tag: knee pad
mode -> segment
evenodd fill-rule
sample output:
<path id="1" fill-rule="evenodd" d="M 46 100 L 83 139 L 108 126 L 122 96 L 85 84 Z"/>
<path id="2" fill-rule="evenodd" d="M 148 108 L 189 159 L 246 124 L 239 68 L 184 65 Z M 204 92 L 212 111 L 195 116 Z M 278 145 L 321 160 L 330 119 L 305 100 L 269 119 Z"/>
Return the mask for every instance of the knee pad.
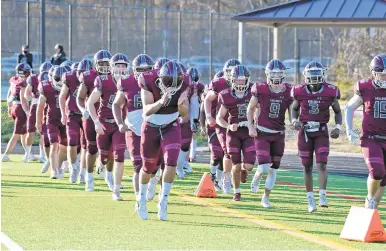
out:
<path id="1" fill-rule="evenodd" d="M 61 138 L 59 143 L 61 144 L 59 145 L 67 146 L 68 144 L 67 138 Z"/>
<path id="2" fill-rule="evenodd" d="M 211 160 L 211 165 L 214 166 L 218 166 L 221 162 L 222 164 L 222 160 L 220 159 L 213 159 L 215 160 Z"/>
<path id="3" fill-rule="evenodd" d="M 219 165 L 218 164 L 218 169 L 221 171 L 223 171 L 223 161 L 221 158 Z"/>
<path id="4" fill-rule="evenodd" d="M 271 165 L 271 163 L 264 163 L 266 164 L 262 164 L 258 165 L 258 169 L 259 173 L 264 173 L 262 174 L 267 173 L 268 173 L 268 171 Z"/>
<path id="5" fill-rule="evenodd" d="M 142 160 L 133 160 L 133 164 L 135 173 L 139 173 L 142 167 Z"/>
<path id="6" fill-rule="evenodd" d="M 312 170 L 313 162 L 313 158 L 311 157 L 305 157 L 301 159 L 302 164 L 305 168 L 306 169 L 309 167 L 311 167 Z"/>
<path id="7" fill-rule="evenodd" d="M 386 185 L 386 173 L 382 180 L 380 184 L 381 187 L 385 187 Z"/>
<path id="8" fill-rule="evenodd" d="M 280 165 L 280 163 L 273 162 L 271 166 L 271 169 L 277 169 L 275 170 L 279 169 Z"/>
<path id="9" fill-rule="evenodd" d="M 87 146 L 87 150 L 90 155 L 94 155 L 98 153 L 98 149 L 96 145 L 97 144 L 91 144 L 89 141 L 89 144 Z"/>
<path id="10" fill-rule="evenodd" d="M 312 172 L 313 168 L 313 167 L 312 163 L 311 165 L 304 166 L 304 171 L 307 172 Z"/>
<path id="11" fill-rule="evenodd" d="M 104 151 L 102 151 L 104 152 L 100 151 L 100 160 L 103 165 L 106 165 L 108 163 L 109 157 L 109 153 Z"/>
<path id="12" fill-rule="evenodd" d="M 124 163 L 125 154 L 125 150 L 123 149 L 119 149 L 115 151 L 114 154 L 114 161 L 122 163 L 123 161 Z"/>

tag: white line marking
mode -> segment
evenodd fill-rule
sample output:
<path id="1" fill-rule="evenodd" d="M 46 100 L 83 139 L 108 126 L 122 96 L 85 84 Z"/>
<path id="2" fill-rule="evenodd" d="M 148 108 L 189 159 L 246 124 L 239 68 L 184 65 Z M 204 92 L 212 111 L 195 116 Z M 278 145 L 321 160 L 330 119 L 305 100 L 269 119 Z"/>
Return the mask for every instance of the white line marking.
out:
<path id="1" fill-rule="evenodd" d="M 6 246 L 10 251 L 24 251 L 24 249 L 15 242 L 2 232 L 0 234 L 0 242 Z"/>

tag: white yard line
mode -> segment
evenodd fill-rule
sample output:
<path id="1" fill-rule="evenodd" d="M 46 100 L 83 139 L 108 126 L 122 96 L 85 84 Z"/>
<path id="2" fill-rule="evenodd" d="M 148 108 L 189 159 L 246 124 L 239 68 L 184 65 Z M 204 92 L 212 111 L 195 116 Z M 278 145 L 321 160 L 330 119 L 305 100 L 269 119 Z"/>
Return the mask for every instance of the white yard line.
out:
<path id="1" fill-rule="evenodd" d="M 0 242 L 6 246 L 10 251 L 22 251 L 25 250 L 10 238 L 2 232 L 0 234 Z"/>

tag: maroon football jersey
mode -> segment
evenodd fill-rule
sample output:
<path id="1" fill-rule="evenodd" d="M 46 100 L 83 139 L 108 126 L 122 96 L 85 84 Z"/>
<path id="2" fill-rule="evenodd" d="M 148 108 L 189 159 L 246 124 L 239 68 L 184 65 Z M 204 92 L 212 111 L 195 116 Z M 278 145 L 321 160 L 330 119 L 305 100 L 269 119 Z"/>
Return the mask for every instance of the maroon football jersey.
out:
<path id="1" fill-rule="evenodd" d="M 228 88 L 220 92 L 218 96 L 218 102 L 220 106 L 223 105 L 228 111 L 229 116 L 228 119 L 228 123 L 231 124 L 247 121 L 247 109 L 249 102 L 251 98 L 251 89 L 252 85 L 250 84 L 249 88 L 246 91 L 243 97 L 240 98 L 236 96 L 235 91 L 230 88 Z"/>
<path id="2" fill-rule="evenodd" d="M 373 81 L 371 79 L 367 80 L 362 80 L 357 83 L 355 87 L 355 92 L 361 96 L 364 104 L 362 126 L 362 136 L 370 136 L 377 135 L 386 136 L 386 126 L 382 123 L 386 123 L 386 89 L 381 88 L 377 88 L 373 85 Z"/>
<path id="3" fill-rule="evenodd" d="M 94 84 L 95 80 L 98 75 L 96 71 L 93 68 L 92 70 L 81 73 L 79 78 L 80 84 L 87 88 L 87 96 L 91 96 L 90 95 L 94 89 Z M 95 103 L 95 109 L 98 109 L 99 107 L 99 102 Z"/>
<path id="4" fill-rule="evenodd" d="M 226 89 L 230 88 L 230 87 L 227 82 L 224 78 L 220 78 L 218 79 L 213 79 L 209 85 L 208 88 L 208 90 L 212 90 L 218 96 L 220 92 Z M 213 109 L 215 109 L 214 112 L 216 115 L 220 108 L 220 104 L 218 102 L 218 97 L 216 101 L 215 99 L 212 103 L 212 115 L 213 113 Z M 224 119 L 227 120 L 228 116 L 228 113 Z M 214 119 L 217 116 L 213 116 Z"/>
<path id="5" fill-rule="evenodd" d="M 10 88 L 11 93 L 10 93 L 12 101 L 21 101 L 20 96 L 20 91 L 22 87 L 26 87 L 26 82 L 24 78 L 21 78 L 17 76 L 14 76 L 9 80 Z"/>
<path id="6" fill-rule="evenodd" d="M 330 111 L 329 107 L 333 105 L 340 97 L 340 92 L 338 87 L 327 83 L 323 83 L 321 89 L 317 92 L 311 92 L 307 86 L 302 84 L 294 86 L 291 91 L 291 96 L 300 102 L 300 121 L 303 123 L 310 121 L 320 122 L 322 124 L 328 124 L 330 117 Z"/>
<path id="7" fill-rule="evenodd" d="M 40 95 L 41 95 L 45 96 L 46 100 L 47 111 L 46 115 L 47 123 L 55 123 L 61 120 L 61 114 L 59 104 L 59 99 L 60 91 L 55 90 L 52 86 L 50 81 L 49 80 L 45 80 L 45 81 L 40 82 L 38 87 Z"/>
<path id="8" fill-rule="evenodd" d="M 112 107 L 116 94 L 117 90 L 117 86 L 115 80 L 116 79 L 113 79 L 112 75 L 108 74 L 110 75 L 100 75 L 96 77 L 94 85 L 101 93 L 100 103 L 98 111 L 98 117 L 102 119 L 114 119 L 114 117 L 112 111 Z"/>
<path id="9" fill-rule="evenodd" d="M 122 91 L 124 94 L 126 98 L 126 103 L 127 111 L 130 112 L 135 110 L 142 109 L 141 91 L 136 79 L 135 79 L 134 75 L 130 75 L 122 78 L 118 81 L 117 86 L 118 90 Z"/>
<path id="10" fill-rule="evenodd" d="M 139 87 L 144 89 L 152 93 L 154 97 L 154 102 L 160 100 L 162 96 L 160 88 L 157 86 L 156 82 L 158 79 L 158 71 L 159 70 L 155 69 L 153 70 L 147 71 L 141 74 L 138 80 L 138 83 Z M 178 100 L 181 94 L 185 91 L 189 84 L 187 82 L 186 84 L 186 79 L 184 76 L 184 82 L 183 82 L 181 87 L 171 98 L 168 103 L 166 107 L 162 107 L 155 113 L 158 114 L 171 114 L 177 112 L 178 112 Z"/>
<path id="11" fill-rule="evenodd" d="M 80 113 L 80 111 L 77 105 L 76 100 L 77 95 L 80 84 L 76 75 L 76 71 L 71 71 L 64 73 L 62 77 L 63 85 L 65 85 L 69 88 L 68 97 L 66 103 L 66 105 L 68 113 L 67 116 L 71 112 Z"/>
<path id="12" fill-rule="evenodd" d="M 38 96 L 38 84 L 39 86 L 38 76 L 34 74 L 32 74 L 27 78 L 26 82 L 28 86 L 29 84 L 31 87 L 32 93 L 36 99 Z"/>
<path id="13" fill-rule="evenodd" d="M 257 97 L 259 106 L 259 114 L 257 122 L 258 125 L 272 130 L 281 131 L 285 130 L 285 114 L 287 110 L 291 104 L 293 99 L 291 96 L 291 85 L 285 83 L 284 88 L 281 92 L 277 93 L 273 92 L 270 87 L 265 81 L 261 83 L 255 83 L 252 88 L 252 95 Z"/>

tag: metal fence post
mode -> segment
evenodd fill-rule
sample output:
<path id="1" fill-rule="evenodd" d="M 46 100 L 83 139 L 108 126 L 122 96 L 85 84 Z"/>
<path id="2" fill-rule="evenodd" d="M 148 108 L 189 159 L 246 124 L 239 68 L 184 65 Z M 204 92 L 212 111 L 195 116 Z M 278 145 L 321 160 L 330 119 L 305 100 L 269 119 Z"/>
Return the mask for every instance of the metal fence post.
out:
<path id="1" fill-rule="evenodd" d="M 29 3 L 27 0 L 26 5 L 26 44 L 29 45 Z"/>
<path id="2" fill-rule="evenodd" d="M 294 57 L 296 61 L 295 62 L 295 75 L 294 79 L 295 83 L 293 84 L 298 84 L 299 82 L 299 73 L 298 75 L 299 67 L 299 60 L 298 62 L 299 57 L 299 53 L 298 49 L 299 49 L 298 45 L 297 28 L 294 28 Z"/>
<path id="3" fill-rule="evenodd" d="M 181 15 L 182 15 L 180 10 L 178 13 L 178 46 L 177 51 L 178 49 L 177 55 L 178 53 L 177 57 L 179 62 L 181 59 Z"/>
<path id="4" fill-rule="evenodd" d="M 320 28 L 319 33 L 319 47 L 320 45 L 319 50 L 320 63 L 322 63 L 323 51 L 323 42 L 322 44 L 323 36 L 323 28 Z M 327 66 L 325 65 L 324 65 L 325 67 Z"/>
<path id="5" fill-rule="evenodd" d="M 244 24 L 243 22 L 239 22 L 238 31 L 238 60 L 242 63 L 244 63 L 244 56 L 245 58 L 244 51 L 244 45 L 245 47 L 244 40 L 245 42 L 244 37 L 245 34 L 244 29 Z"/>
<path id="6" fill-rule="evenodd" d="M 209 81 L 211 80 L 212 76 L 212 11 L 209 15 Z"/>
<path id="7" fill-rule="evenodd" d="M 68 25 L 69 25 L 68 28 L 69 35 L 68 38 L 68 44 L 69 42 L 68 46 L 69 50 L 68 49 L 69 55 L 69 59 L 72 60 L 72 6 L 70 3 L 69 8 Z"/>
<path id="8" fill-rule="evenodd" d="M 271 45 L 271 35 L 270 37 L 271 32 L 270 28 L 267 28 L 267 33 L 268 31 L 267 38 L 267 48 L 268 46 L 267 51 L 267 62 L 270 61 L 271 55 L 270 57 Z"/>
<path id="9" fill-rule="evenodd" d="M 108 51 L 112 52 L 111 51 L 111 9 L 109 6 L 108 11 L 108 25 L 107 29 L 108 37 Z"/>
<path id="10" fill-rule="evenodd" d="M 40 2 L 41 6 L 41 19 L 40 23 L 41 33 L 41 62 L 42 64 L 45 60 L 45 0 L 41 0 Z"/>
<path id="11" fill-rule="evenodd" d="M 143 50 L 144 52 L 142 53 L 146 54 L 147 52 L 147 10 L 145 7 L 143 14 L 143 23 L 144 21 L 143 26 Z"/>

